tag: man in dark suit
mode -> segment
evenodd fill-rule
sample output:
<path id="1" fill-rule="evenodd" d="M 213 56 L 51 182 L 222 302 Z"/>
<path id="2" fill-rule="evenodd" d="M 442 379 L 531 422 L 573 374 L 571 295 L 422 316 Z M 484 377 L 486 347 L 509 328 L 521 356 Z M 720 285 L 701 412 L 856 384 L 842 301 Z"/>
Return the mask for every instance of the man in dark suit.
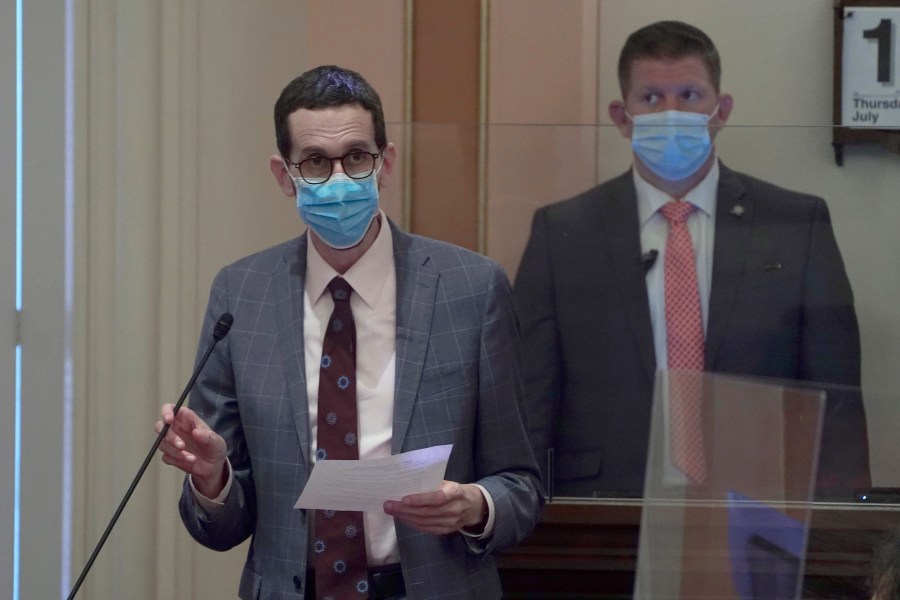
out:
<path id="1" fill-rule="evenodd" d="M 534 527 L 542 500 L 538 472 L 524 422 L 519 351 L 511 288 L 505 275 L 494 261 L 452 245 L 403 233 L 378 209 L 378 185 L 391 173 L 396 150 L 387 140 L 379 96 L 359 74 L 337 67 L 319 67 L 301 75 L 285 88 L 274 109 L 279 153 L 270 159 L 271 172 L 286 195 L 295 198 L 308 231 L 296 239 L 247 257 L 221 270 L 213 284 L 201 339 L 206 341 L 220 313 L 233 313 L 234 323 L 229 335 L 217 346 L 192 395 L 190 406 L 173 415 L 172 405 L 163 406 L 161 422 L 172 426 L 161 448 L 164 461 L 188 473 L 180 505 L 183 522 L 198 542 L 215 549 L 227 549 L 253 536 L 239 590 L 240 598 L 324 598 L 334 593 L 322 588 L 320 555 L 331 543 L 310 532 L 334 512 L 294 509 L 315 461 L 326 459 L 321 432 L 342 418 L 323 410 L 319 385 L 332 361 L 322 342 L 332 309 L 345 297 L 327 293 L 336 279 L 348 283 L 355 332 L 357 429 L 342 440 L 359 448 L 359 458 L 377 458 L 437 445 L 454 444 L 443 483 L 437 491 L 388 500 L 382 510 L 362 513 L 369 580 L 355 582 L 354 598 L 499 598 L 502 592 L 491 552 L 522 540 Z M 334 562 L 334 571 L 342 575 L 347 564 Z M 357 528 L 347 529 L 347 537 L 357 537 Z"/>
<path id="2" fill-rule="evenodd" d="M 554 449 L 555 494 L 580 496 L 641 495 L 644 483 L 655 370 L 672 368 L 671 334 L 667 336 L 665 264 L 669 225 L 662 213 L 663 205 L 691 203 L 687 225 L 696 269 L 697 321 L 702 323 L 698 370 L 853 386 L 860 384 L 860 344 L 852 294 L 823 199 L 791 192 L 734 171 L 718 162 L 712 142 L 732 112 L 733 97 L 719 92 L 720 62 L 714 43 L 698 28 L 679 22 L 658 22 L 632 33 L 622 51 L 618 67 L 622 99 L 611 102 L 608 113 L 622 135 L 632 141 L 634 169 L 575 197 L 538 210 L 514 286 L 522 334 L 529 422 L 539 462 L 549 447 Z M 858 393 L 832 393 L 827 404 L 816 493 L 821 497 L 849 497 L 853 489 L 869 484 L 866 422 Z"/>

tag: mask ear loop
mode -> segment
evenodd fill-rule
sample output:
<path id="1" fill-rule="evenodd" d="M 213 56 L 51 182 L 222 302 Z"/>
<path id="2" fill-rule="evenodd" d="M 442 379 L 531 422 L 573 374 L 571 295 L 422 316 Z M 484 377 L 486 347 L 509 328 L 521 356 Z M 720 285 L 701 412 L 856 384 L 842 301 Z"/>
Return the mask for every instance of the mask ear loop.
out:
<path id="1" fill-rule="evenodd" d="M 282 157 L 282 162 L 285 168 L 286 172 L 291 179 L 294 187 L 294 192 L 296 196 L 299 190 L 299 186 L 296 180 L 301 178 L 299 177 L 294 177 L 290 172 L 290 165 L 284 157 Z"/>

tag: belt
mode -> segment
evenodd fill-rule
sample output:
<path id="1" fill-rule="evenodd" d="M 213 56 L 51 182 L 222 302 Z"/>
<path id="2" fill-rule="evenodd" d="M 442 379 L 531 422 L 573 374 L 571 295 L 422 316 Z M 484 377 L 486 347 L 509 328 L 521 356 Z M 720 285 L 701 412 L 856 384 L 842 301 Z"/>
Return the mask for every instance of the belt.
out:
<path id="1" fill-rule="evenodd" d="M 368 568 L 369 594 L 370 600 L 386 600 L 405 595 L 406 590 L 400 563 Z M 307 572 L 305 599 L 310 600 L 315 600 L 316 596 L 315 587 L 315 571 L 311 567 Z M 295 577 L 295 584 L 298 583 Z"/>

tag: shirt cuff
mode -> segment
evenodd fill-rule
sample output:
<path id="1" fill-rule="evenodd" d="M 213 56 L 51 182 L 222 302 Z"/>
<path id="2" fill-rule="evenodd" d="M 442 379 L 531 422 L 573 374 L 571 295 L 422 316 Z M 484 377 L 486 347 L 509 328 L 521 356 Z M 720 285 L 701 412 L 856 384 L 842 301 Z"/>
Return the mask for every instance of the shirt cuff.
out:
<path id="1" fill-rule="evenodd" d="M 483 532 L 479 533 L 470 532 L 460 528 L 460 532 L 465 536 L 474 540 L 483 540 L 489 538 L 493 532 L 495 521 L 495 509 L 493 500 L 491 494 L 482 486 L 478 484 L 473 484 L 481 491 L 486 501 L 488 517 Z"/>
<path id="2" fill-rule="evenodd" d="M 197 503 L 208 515 L 214 515 L 223 511 L 227 499 L 233 482 L 233 474 L 230 462 L 226 457 L 226 464 L 228 472 L 227 480 L 223 489 L 217 497 L 213 499 L 208 498 L 199 492 L 194 485 L 191 475 L 187 476 L 190 488 Z"/>

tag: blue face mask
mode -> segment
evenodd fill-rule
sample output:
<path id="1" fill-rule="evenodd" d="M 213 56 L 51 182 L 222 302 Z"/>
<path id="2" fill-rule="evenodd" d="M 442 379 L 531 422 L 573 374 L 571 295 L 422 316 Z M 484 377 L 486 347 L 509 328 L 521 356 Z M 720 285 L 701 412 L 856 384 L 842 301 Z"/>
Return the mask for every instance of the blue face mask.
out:
<path id="1" fill-rule="evenodd" d="M 377 170 L 364 179 L 353 179 L 342 173 L 334 173 L 329 180 L 320 184 L 309 184 L 300 177 L 293 177 L 295 187 L 298 212 L 305 223 L 329 246 L 336 249 L 346 249 L 357 245 L 364 237 L 377 213 L 379 201 Z"/>
<path id="2" fill-rule="evenodd" d="M 671 110 L 634 116 L 625 114 L 633 121 L 632 142 L 633 151 L 652 172 L 665 180 L 676 181 L 684 179 L 694 174 L 704 163 L 710 154 L 712 146 L 707 123 L 716 111 L 709 115 Z"/>

